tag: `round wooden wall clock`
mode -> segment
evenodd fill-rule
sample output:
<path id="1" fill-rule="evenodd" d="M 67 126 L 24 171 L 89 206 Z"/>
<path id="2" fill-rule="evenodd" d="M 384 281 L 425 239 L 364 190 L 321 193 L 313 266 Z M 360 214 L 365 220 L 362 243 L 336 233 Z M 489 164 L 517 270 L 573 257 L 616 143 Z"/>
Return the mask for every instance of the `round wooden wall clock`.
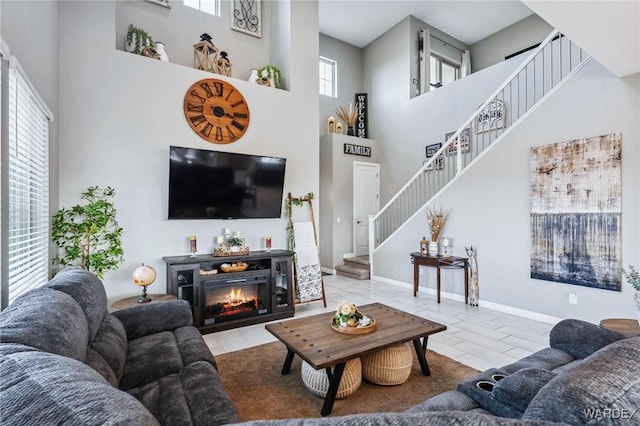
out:
<path id="1" fill-rule="evenodd" d="M 212 143 L 225 144 L 234 142 L 243 136 L 248 128 L 250 119 L 249 109 L 245 99 L 241 92 L 228 82 L 213 78 L 207 78 L 194 83 L 187 91 L 184 98 L 184 113 L 190 127 L 202 138 Z"/>

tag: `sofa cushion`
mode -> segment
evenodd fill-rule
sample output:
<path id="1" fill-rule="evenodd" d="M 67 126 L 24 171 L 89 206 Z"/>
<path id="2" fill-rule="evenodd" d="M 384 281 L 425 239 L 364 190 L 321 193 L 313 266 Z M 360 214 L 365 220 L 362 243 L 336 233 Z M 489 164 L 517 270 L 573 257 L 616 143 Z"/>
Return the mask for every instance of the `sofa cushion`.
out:
<path id="1" fill-rule="evenodd" d="M 509 407 L 505 412 L 491 410 L 497 414 L 517 418 L 521 417 L 531 401 L 543 386 L 547 384 L 556 375 L 552 372 L 547 370 L 532 368 L 525 368 L 508 375 L 496 382 L 491 395 L 493 399 L 500 402 L 500 408 Z"/>
<path id="2" fill-rule="evenodd" d="M 522 418 L 562 422 L 573 425 L 596 424 L 612 424 L 624 419 L 637 421 L 640 412 L 636 411 L 640 405 L 640 343 L 640 336 L 616 341 L 577 363 L 573 368 L 558 375 L 542 388 L 529 405 Z"/>
<path id="3" fill-rule="evenodd" d="M 561 321 L 553 327 L 550 333 L 550 346 L 568 353 L 578 359 L 582 359 L 590 355 L 600 349 L 614 342 L 625 338 L 626 336 L 615 331 L 605 329 L 589 322 L 573 319 L 567 319 Z"/>
<path id="4" fill-rule="evenodd" d="M 521 369 L 528 368 L 534 368 L 552 371 L 558 368 L 568 364 L 575 360 L 575 357 L 559 349 L 547 347 L 538 351 L 500 369 L 507 373 L 513 373 Z"/>
<path id="5" fill-rule="evenodd" d="M 51 288 L 37 288 L 19 297 L 3 311 L 0 317 L 0 340 L 4 343 L 16 343 L 34 347 L 43 351 L 61 355 L 84 361 L 89 340 L 87 319 L 80 305 L 70 295 Z"/>
<path id="6" fill-rule="evenodd" d="M 142 386 L 148 383 L 154 382 L 162 377 L 172 374 L 178 373 L 183 366 L 181 354 L 173 332 L 166 331 L 159 333 L 153 334 L 128 341 L 128 352 L 123 375 L 120 382 L 120 389 L 127 390 Z"/>
<path id="7" fill-rule="evenodd" d="M 199 361 L 186 366 L 178 373 L 164 376 L 154 381 L 128 391 L 132 395 L 139 399 L 154 415 L 160 423 L 174 426 L 187 425 L 217 425 L 240 421 L 240 418 L 226 392 L 215 368 L 209 362 Z"/>
<path id="8" fill-rule="evenodd" d="M 208 362 L 217 368 L 216 362 L 214 357 L 211 353 L 198 329 L 192 326 L 188 326 L 184 327 L 181 327 L 175 330 L 174 333 L 181 355 L 182 361 L 185 366 L 197 361 L 204 361 Z"/>
<path id="9" fill-rule="evenodd" d="M 106 314 L 100 327 L 93 341 L 88 349 L 86 363 L 94 368 L 98 371 L 112 384 L 117 388 L 123 374 L 127 353 L 127 341 L 125 332 L 123 327 L 119 320 L 110 314 Z M 104 371 L 107 367 L 111 372 Z"/>
<path id="10" fill-rule="evenodd" d="M 95 424 L 124 425 L 158 425 L 158 423 L 144 406 L 133 397 L 112 387 L 94 370 L 81 362 L 55 354 L 33 351 L 20 352 L 12 351 L 9 355 L 0 354 L 0 424 L 22 425 L 46 425 L 50 424 L 81 425 Z"/>
<path id="11" fill-rule="evenodd" d="M 46 286 L 63 292 L 71 296 L 80 306 L 84 311 L 89 330 L 89 342 L 93 341 L 97 332 L 101 325 L 103 317 L 107 309 L 107 299 L 105 290 L 103 284 L 99 278 L 91 272 L 83 270 L 79 268 L 68 268 L 59 272 Z"/>
<path id="12" fill-rule="evenodd" d="M 479 405 L 474 399 L 463 393 L 453 390 L 451 390 L 434 396 L 416 405 L 405 411 L 408 413 L 412 413 L 438 411 L 448 411 L 453 410 L 468 411 L 479 407 Z"/>

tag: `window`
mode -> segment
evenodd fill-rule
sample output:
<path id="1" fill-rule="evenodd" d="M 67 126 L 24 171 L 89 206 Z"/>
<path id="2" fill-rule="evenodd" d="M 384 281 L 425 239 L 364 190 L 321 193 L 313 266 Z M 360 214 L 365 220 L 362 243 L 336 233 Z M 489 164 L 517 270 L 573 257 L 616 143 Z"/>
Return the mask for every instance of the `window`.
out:
<path id="1" fill-rule="evenodd" d="M 8 143 L 2 146 L 2 186 L 0 186 L 0 199 L 3 205 L 0 231 L 3 243 L 0 270 L 2 278 L 2 309 L 17 297 L 30 289 L 43 285 L 48 280 L 49 247 L 49 121 L 52 116 L 27 79 L 18 63 L 13 58 L 10 69 L 7 65 L 7 60 L 3 59 L 2 73 L 8 73 L 8 81 L 3 80 L 1 96 L 8 96 L 7 116 L 3 121 L 3 141 L 6 136 Z"/>
<path id="2" fill-rule="evenodd" d="M 430 81 L 431 87 L 436 88 L 441 87 L 441 86 L 452 82 L 460 78 L 460 68 L 459 66 L 440 57 L 432 54 L 430 57 Z"/>
<path id="3" fill-rule="evenodd" d="M 332 60 L 325 58 L 321 57 L 319 61 L 319 93 L 326 96 L 337 97 L 336 78 L 336 62 Z"/>
<path id="4" fill-rule="evenodd" d="M 220 0 L 184 0 L 184 5 L 191 7 L 212 15 L 216 16 L 220 16 Z"/>

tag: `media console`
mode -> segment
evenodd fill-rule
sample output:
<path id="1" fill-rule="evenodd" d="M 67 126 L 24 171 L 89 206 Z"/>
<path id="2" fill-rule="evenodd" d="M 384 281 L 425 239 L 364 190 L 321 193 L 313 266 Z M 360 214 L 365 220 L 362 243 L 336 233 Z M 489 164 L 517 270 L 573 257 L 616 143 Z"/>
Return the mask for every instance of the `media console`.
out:
<path id="1" fill-rule="evenodd" d="M 294 307 L 292 261 L 293 252 L 286 250 L 253 251 L 248 255 L 227 256 L 217 257 L 212 255 L 184 256 L 171 256 L 163 257 L 167 265 L 167 288 L 169 293 L 190 303 L 193 311 L 194 325 L 198 327 L 202 333 L 207 333 L 294 316 Z M 249 265 L 243 272 L 223 272 L 220 267 L 224 262 L 229 264 L 241 261 Z"/>

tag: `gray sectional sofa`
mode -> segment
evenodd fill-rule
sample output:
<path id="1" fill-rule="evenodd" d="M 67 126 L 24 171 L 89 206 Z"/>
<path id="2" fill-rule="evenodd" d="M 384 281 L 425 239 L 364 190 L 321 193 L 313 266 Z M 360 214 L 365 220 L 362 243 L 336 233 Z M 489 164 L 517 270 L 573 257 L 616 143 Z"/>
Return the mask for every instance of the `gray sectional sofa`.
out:
<path id="1" fill-rule="evenodd" d="M 182 301 L 138 306 L 109 314 L 103 285 L 94 275 L 77 269 L 63 271 L 45 286 L 21 296 L 0 314 L 0 424 L 14 425 L 96 425 L 211 425 L 237 423 L 241 421 L 220 380 L 215 361 L 197 329 L 193 327 L 189 305 Z M 629 337 L 579 320 L 563 320 L 552 329 L 549 347 L 507 366 L 487 370 L 458 384 L 457 388 L 429 399 L 402 413 L 380 413 L 321 418 L 246 422 L 258 425 L 520 425 L 566 424 L 571 425 L 640 425 L 640 337 Z"/>
<path id="2" fill-rule="evenodd" d="M 94 274 L 78 269 L 69 269 L 61 272 L 44 287 L 33 290 L 18 298 L 0 314 L 0 425 L 85 425 L 108 424 L 131 425 L 207 425 L 237 422 L 240 418 L 225 390 L 216 369 L 216 363 L 197 328 L 193 327 L 191 308 L 185 300 L 138 306 L 111 314 L 107 312 L 107 297 L 102 283 Z"/>

